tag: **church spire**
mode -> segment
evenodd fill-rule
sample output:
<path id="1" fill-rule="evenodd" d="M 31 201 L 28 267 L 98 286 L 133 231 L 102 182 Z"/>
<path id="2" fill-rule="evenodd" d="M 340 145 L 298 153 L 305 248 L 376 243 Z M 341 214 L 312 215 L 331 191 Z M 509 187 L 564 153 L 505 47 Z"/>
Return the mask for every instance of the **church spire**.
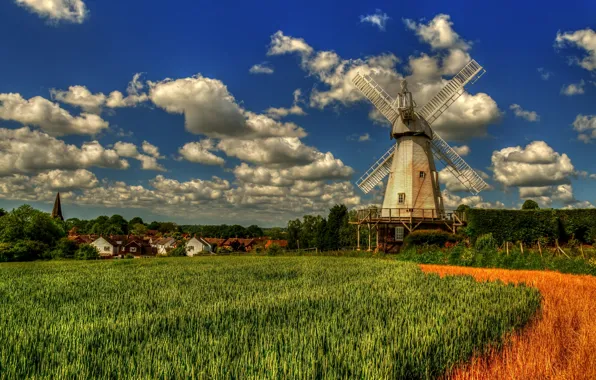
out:
<path id="1" fill-rule="evenodd" d="M 59 218 L 60 220 L 64 220 L 62 213 L 61 206 L 60 197 L 59 193 L 57 193 L 53 208 L 51 215 L 52 218 Z"/>

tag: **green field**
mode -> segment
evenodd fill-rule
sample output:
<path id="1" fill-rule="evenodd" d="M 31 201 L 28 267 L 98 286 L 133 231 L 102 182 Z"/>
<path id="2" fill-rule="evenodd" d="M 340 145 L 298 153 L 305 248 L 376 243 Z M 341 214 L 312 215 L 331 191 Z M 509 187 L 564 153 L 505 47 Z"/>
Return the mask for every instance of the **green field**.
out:
<path id="1" fill-rule="evenodd" d="M 498 345 L 505 333 L 526 323 L 539 308 L 540 296 L 537 290 L 528 287 L 476 282 L 470 277 L 450 277 L 442 279 L 435 275 L 425 275 L 414 264 L 372 259 L 321 257 L 240 257 L 236 256 L 80 262 L 66 261 L 0 264 L 0 378 L 46 377 L 159 378 L 433 378 L 490 343 Z"/>

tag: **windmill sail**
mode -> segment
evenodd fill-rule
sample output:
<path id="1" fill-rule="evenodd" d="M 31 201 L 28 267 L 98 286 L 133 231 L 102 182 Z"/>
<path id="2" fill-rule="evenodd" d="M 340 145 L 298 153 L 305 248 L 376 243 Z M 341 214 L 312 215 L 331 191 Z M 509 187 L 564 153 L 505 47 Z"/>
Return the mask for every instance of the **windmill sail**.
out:
<path id="1" fill-rule="evenodd" d="M 475 195 L 484 189 L 488 187 L 488 184 L 480 177 L 478 173 L 474 170 L 461 158 L 457 152 L 435 132 L 431 141 L 431 148 L 435 157 L 445 164 L 445 165 L 450 171 L 469 191 Z"/>
<path id="2" fill-rule="evenodd" d="M 388 175 L 390 171 L 392 162 L 392 158 L 396 148 L 395 143 L 383 156 L 364 173 L 356 183 L 359 188 L 365 193 L 370 192 L 378 183 L 382 181 L 384 177 Z"/>
<path id="3" fill-rule="evenodd" d="M 352 79 L 352 81 L 357 88 L 370 100 L 381 113 L 391 124 L 396 120 L 399 115 L 398 111 L 396 111 L 392 105 L 394 103 L 394 99 L 382 89 L 382 87 L 368 75 L 362 75 L 358 72 Z"/>
<path id="4" fill-rule="evenodd" d="M 471 60 L 466 66 L 448 82 L 442 90 L 438 93 L 417 113 L 431 124 L 463 94 L 465 85 L 471 81 L 476 81 L 486 72 L 475 60 Z M 433 138 L 430 143 L 434 156 L 443 163 L 458 180 L 473 194 L 477 194 L 489 185 L 433 130 Z M 394 100 L 369 76 L 364 76 L 359 73 L 352 79 L 355 85 L 376 107 L 392 123 L 397 119 L 398 114 L 392 106 Z M 365 194 L 371 190 L 389 174 L 393 155 L 395 151 L 395 144 L 355 183 Z"/>
<path id="5" fill-rule="evenodd" d="M 461 69 L 459 73 L 454 76 L 421 110 L 416 113 L 421 116 L 431 125 L 457 98 L 463 94 L 465 85 L 475 78 L 478 79 L 484 74 L 485 70 L 475 60 L 471 60 L 468 64 Z"/>

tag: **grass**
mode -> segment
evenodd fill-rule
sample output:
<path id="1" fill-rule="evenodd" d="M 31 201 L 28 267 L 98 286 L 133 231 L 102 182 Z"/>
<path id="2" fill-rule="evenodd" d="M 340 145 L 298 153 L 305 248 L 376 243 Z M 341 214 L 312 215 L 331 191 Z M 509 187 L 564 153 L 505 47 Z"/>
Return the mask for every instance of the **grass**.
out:
<path id="1" fill-rule="evenodd" d="M 511 247 L 508 254 L 503 250 L 491 249 L 479 250 L 462 246 L 441 249 L 435 246 L 406 248 L 394 256 L 399 261 L 411 261 L 423 264 L 430 264 L 509 269 L 532 270 L 549 270 L 563 273 L 596 275 L 596 257 L 593 249 L 585 249 L 583 258 L 577 249 L 571 250 L 567 248 L 568 256 L 558 253 L 553 253 L 553 249 L 544 249 L 541 255 L 538 250 L 525 248 L 523 254 L 517 246 Z"/>
<path id="2" fill-rule="evenodd" d="M 244 257 L 232 256 L 84 262 L 66 261 L 0 264 L 0 377 L 13 378 L 268 378 L 434 378 L 476 354 L 500 346 L 504 336 L 527 323 L 539 308 L 541 297 L 536 289 L 493 282 L 479 283 L 471 277 L 450 277 L 442 279 L 437 275 L 425 275 L 415 264 L 384 260 L 324 257 Z"/>
<path id="3" fill-rule="evenodd" d="M 448 377 L 456 379 L 596 379 L 596 361 L 593 357 L 596 347 L 596 327 L 593 322 L 596 311 L 596 278 L 592 276 L 582 276 L 549 272 L 526 271 L 520 270 L 484 269 L 431 265 L 422 265 L 423 271 L 445 275 L 471 275 L 480 281 L 499 280 L 511 283 L 523 282 L 539 289 L 543 297 L 541 312 L 541 318 L 534 321 L 519 334 L 515 334 L 507 345 L 501 350 L 494 350 L 490 355 L 480 356 L 456 369 Z"/>

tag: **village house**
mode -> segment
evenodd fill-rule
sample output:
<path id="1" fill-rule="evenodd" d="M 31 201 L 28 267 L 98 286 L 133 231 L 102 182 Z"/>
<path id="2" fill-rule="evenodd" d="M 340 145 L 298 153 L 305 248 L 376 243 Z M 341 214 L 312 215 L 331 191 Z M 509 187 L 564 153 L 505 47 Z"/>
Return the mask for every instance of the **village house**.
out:
<path id="1" fill-rule="evenodd" d="M 274 244 L 275 244 L 284 249 L 286 249 L 288 246 L 288 241 L 286 240 L 268 240 L 266 244 L 265 245 L 265 249 L 269 249 L 270 246 Z"/>
<path id="2" fill-rule="evenodd" d="M 93 245 L 92 246 L 96 247 L 99 252 L 100 257 L 112 257 L 118 254 L 117 249 L 117 245 L 107 237 L 101 236 L 89 244 Z"/>
<path id="3" fill-rule="evenodd" d="M 193 237 L 186 242 L 186 248 L 187 256 L 193 256 L 198 254 L 202 252 L 212 252 L 212 248 L 210 244 L 204 239 L 200 237 Z"/>
<path id="4" fill-rule="evenodd" d="M 221 247 L 225 241 L 228 239 L 218 238 L 202 238 L 211 246 L 212 252 L 216 252 L 216 248 Z"/>
<path id="5" fill-rule="evenodd" d="M 156 248 L 157 252 L 157 254 L 163 255 L 167 254 L 169 250 L 175 248 L 175 239 L 171 237 L 165 237 L 167 238 L 163 238 L 156 241 L 152 245 Z"/>

